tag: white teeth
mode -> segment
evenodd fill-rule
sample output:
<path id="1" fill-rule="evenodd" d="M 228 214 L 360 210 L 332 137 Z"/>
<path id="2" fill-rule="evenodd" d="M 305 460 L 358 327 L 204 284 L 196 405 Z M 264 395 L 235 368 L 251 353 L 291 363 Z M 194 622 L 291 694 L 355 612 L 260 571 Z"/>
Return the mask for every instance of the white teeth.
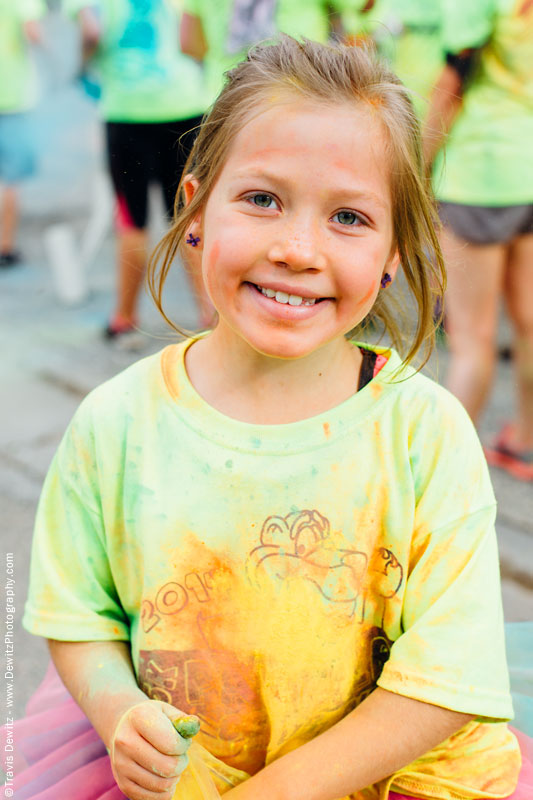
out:
<path id="1" fill-rule="evenodd" d="M 259 286 L 257 287 L 263 295 L 269 298 L 275 298 L 276 301 L 282 304 L 289 304 L 293 306 L 305 305 L 310 306 L 315 304 L 316 299 L 303 298 L 303 297 L 281 291 L 276 291 L 272 289 Z"/>

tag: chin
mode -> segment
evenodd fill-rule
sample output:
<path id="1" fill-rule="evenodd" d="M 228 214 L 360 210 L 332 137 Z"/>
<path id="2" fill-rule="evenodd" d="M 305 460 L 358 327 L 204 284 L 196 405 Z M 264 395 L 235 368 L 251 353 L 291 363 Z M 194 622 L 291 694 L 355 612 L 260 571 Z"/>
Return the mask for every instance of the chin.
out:
<path id="1" fill-rule="evenodd" d="M 318 344 L 314 346 L 308 343 L 285 341 L 275 341 L 265 342 L 263 341 L 259 342 L 249 341 L 249 344 L 258 352 L 267 357 L 285 360 L 294 360 L 306 357 L 321 347 Z"/>

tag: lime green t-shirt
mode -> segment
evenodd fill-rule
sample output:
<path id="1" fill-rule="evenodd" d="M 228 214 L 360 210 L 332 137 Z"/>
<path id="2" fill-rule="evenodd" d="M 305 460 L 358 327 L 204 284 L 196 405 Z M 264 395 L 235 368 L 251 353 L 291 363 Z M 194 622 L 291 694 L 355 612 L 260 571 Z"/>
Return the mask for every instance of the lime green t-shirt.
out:
<path id="1" fill-rule="evenodd" d="M 254 425 L 228 418 L 201 400 L 187 377 L 184 361 L 186 342 L 143 360 L 91 393 L 78 410 L 51 465 L 39 506 L 33 548 L 29 596 L 23 622 L 30 632 L 57 640 L 129 640 L 139 684 L 150 698 L 165 700 L 202 720 L 198 742 L 227 764 L 250 773 L 320 733 L 348 713 L 376 687 L 479 717 L 451 738 L 383 783 L 381 799 L 388 797 L 386 786 L 442 799 L 505 797 L 513 791 L 520 765 L 518 745 L 503 721 L 512 716 L 506 663 L 494 518 L 495 502 L 480 444 L 464 409 L 448 392 L 409 368 L 398 376 L 399 356 L 383 350 L 389 361 L 366 387 L 337 407 L 314 417 L 286 425 Z M 377 786 L 363 796 L 377 800 Z"/>
<path id="2" fill-rule="evenodd" d="M 103 116 L 107 121 L 122 122 L 161 122 L 184 119 L 203 114 L 207 105 L 205 85 L 201 67 L 192 59 L 182 54 L 179 48 L 179 14 L 176 0 L 145 0 L 141 3 L 130 0 L 69 0 L 69 12 L 75 13 L 85 6 L 93 7 L 100 17 L 102 36 L 95 60 L 102 87 L 101 107 Z"/>
<path id="3" fill-rule="evenodd" d="M 0 113 L 12 113 L 26 110 L 34 104 L 36 98 L 35 77 L 29 51 L 28 42 L 24 34 L 24 22 L 41 19 L 46 12 L 46 6 L 43 0 L 0 0 Z"/>
<path id="4" fill-rule="evenodd" d="M 441 19 L 440 0 L 433 0 L 429 3 L 425 0 L 382 0 L 376 5 L 380 23 L 375 28 L 375 35 L 381 51 L 389 61 L 393 70 L 412 92 L 412 99 L 419 115 L 422 119 L 427 112 L 427 101 L 438 75 L 444 64 L 444 57 L 441 40 Z"/>
<path id="5" fill-rule="evenodd" d="M 201 19 L 208 47 L 208 51 L 205 57 L 206 78 L 211 101 L 217 96 L 223 86 L 223 74 L 244 58 L 247 48 L 256 42 L 248 41 L 246 45 L 235 51 L 230 29 L 235 0 L 184 0 L 184 11 Z M 271 36 L 280 31 L 296 37 L 303 36 L 313 40 L 324 42 L 328 39 L 330 28 L 329 14 L 332 7 L 344 5 L 346 0 L 330 3 L 325 0 L 279 0 L 273 6 L 275 13 L 270 32 Z M 268 33 L 266 25 L 263 32 Z M 261 39 L 268 38 L 262 34 Z"/>
<path id="6" fill-rule="evenodd" d="M 440 200 L 475 205 L 499 206 L 533 203 L 533 45 L 533 5 L 525 0 L 478 0 L 474 3 L 463 0 L 441 0 L 443 17 L 442 41 L 445 51 L 457 53 L 467 48 L 482 47 L 479 65 L 465 89 L 463 107 L 454 123 L 447 141 L 445 156 L 437 160 L 434 172 L 435 191 Z"/>

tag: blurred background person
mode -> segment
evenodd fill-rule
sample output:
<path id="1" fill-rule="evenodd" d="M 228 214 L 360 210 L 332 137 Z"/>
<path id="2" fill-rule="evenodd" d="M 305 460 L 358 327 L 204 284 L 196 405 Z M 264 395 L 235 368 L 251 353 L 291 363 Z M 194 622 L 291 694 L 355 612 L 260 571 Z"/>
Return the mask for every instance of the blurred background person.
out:
<path id="1" fill-rule="evenodd" d="M 41 38 L 39 21 L 48 10 L 43 0 L 0 0 L 0 267 L 5 268 L 20 262 L 20 255 L 16 248 L 16 237 L 19 215 L 17 184 L 35 171 L 35 150 L 32 140 L 31 124 L 28 112 L 36 102 L 36 78 L 31 57 L 30 45 L 39 43 Z"/>
<path id="2" fill-rule="evenodd" d="M 423 118 L 427 112 L 427 101 L 444 63 L 441 39 L 441 0 L 378 0 L 368 18 L 373 20 L 372 31 L 381 52 L 389 61 L 393 70 L 413 93 L 412 98 L 419 116 Z"/>
<path id="3" fill-rule="evenodd" d="M 179 50 L 179 13 L 173 0 L 98 0 L 89 4 L 81 0 L 67 0 L 67 9 L 75 15 L 80 25 L 84 57 L 95 60 L 101 83 L 101 112 L 105 123 L 108 166 L 117 202 L 116 229 L 118 242 L 117 287 L 116 303 L 104 335 L 124 347 L 136 348 L 139 344 L 137 305 L 143 281 L 148 249 L 148 188 L 153 181 L 161 185 L 167 215 L 171 218 L 178 183 L 206 104 L 201 67 Z M 206 323 L 210 308 L 205 308 L 201 286 L 195 289 L 201 306 L 202 325 Z"/>
<path id="4" fill-rule="evenodd" d="M 248 47 L 257 42 L 274 37 L 280 32 L 325 43 L 331 35 L 341 36 L 345 33 L 358 33 L 351 27 L 361 25 L 360 11 L 373 6 L 373 0 L 277 0 L 184 0 L 184 11 L 181 27 L 181 44 L 183 52 L 204 62 L 210 100 L 214 99 L 221 87 L 224 73 L 244 57 Z"/>
<path id="5" fill-rule="evenodd" d="M 441 0 L 442 42 L 446 60 L 433 93 L 425 132 L 425 150 L 428 163 L 434 162 L 433 179 L 443 224 L 442 243 L 448 270 L 448 288 L 446 298 L 446 326 L 451 354 L 447 385 L 463 403 L 474 421 L 478 422 L 492 384 L 495 361 L 499 302 L 503 294 L 514 331 L 513 349 L 516 379 L 516 415 L 486 450 L 489 462 L 524 480 L 533 480 L 533 3 L 529 0 L 479 0 L 475 3 Z M 440 148 L 446 139 L 445 157 Z"/>

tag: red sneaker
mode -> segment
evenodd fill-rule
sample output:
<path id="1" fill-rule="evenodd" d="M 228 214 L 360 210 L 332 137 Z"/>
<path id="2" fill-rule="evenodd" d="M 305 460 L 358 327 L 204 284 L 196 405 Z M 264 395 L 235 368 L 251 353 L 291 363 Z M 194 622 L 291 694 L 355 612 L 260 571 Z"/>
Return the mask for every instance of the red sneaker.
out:
<path id="1" fill-rule="evenodd" d="M 483 447 L 488 464 L 498 467 L 506 471 L 516 479 L 524 481 L 533 481 L 533 450 L 518 450 L 512 447 L 508 443 L 508 439 L 510 431 L 510 426 L 506 425 L 490 445 Z"/>

